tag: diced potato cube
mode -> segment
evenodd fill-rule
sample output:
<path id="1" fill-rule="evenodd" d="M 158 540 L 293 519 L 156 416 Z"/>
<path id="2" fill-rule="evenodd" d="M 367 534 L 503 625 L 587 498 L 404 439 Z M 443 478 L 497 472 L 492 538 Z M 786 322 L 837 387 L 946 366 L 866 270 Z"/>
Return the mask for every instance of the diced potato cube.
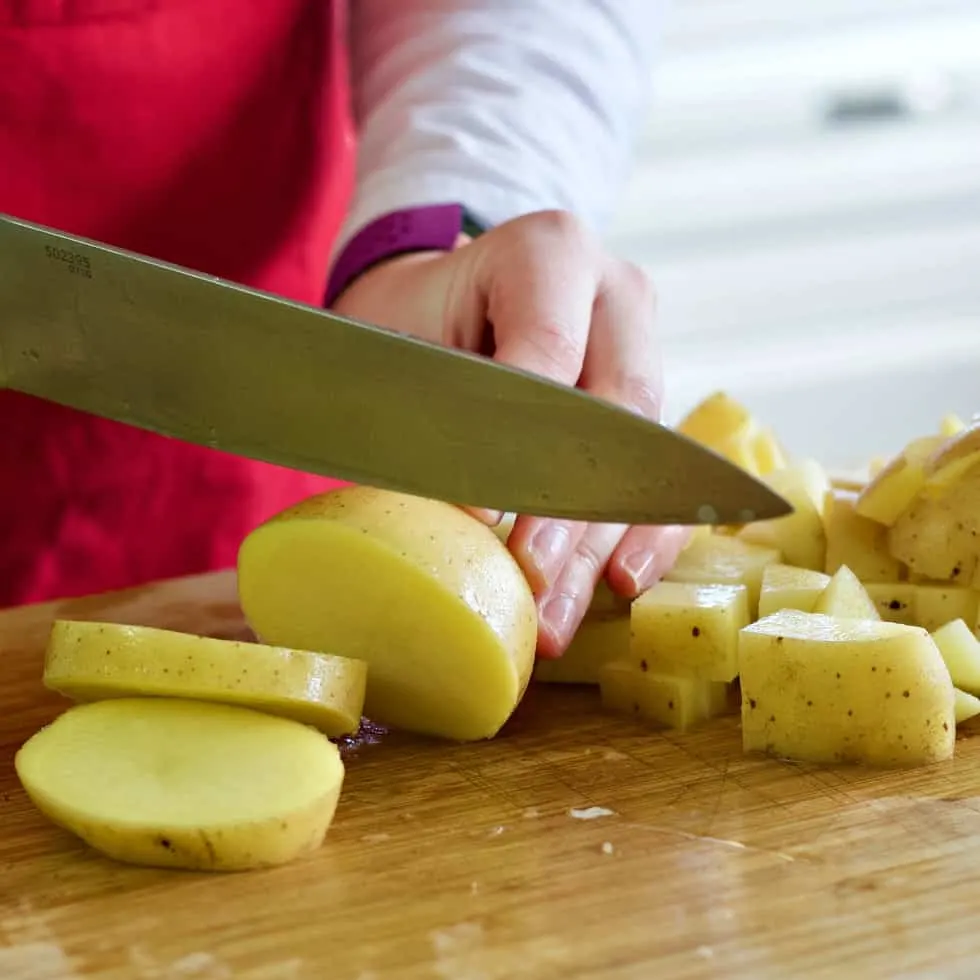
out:
<path id="1" fill-rule="evenodd" d="M 920 765 L 947 759 L 953 755 L 955 731 L 954 692 L 949 673 L 932 638 L 921 628 L 870 620 L 851 620 L 785 610 L 742 629 L 739 652 L 744 750 L 817 763 L 861 762 L 881 766 Z"/>
<path id="2" fill-rule="evenodd" d="M 882 620 L 907 625 L 916 625 L 915 596 L 916 586 L 906 583 L 864 583 L 865 590 L 876 606 Z"/>
<path id="3" fill-rule="evenodd" d="M 881 583 L 901 580 L 902 565 L 889 551 L 887 528 L 882 525 L 856 512 L 857 494 L 831 488 L 825 497 L 824 516 L 826 543 L 825 572 L 833 574 L 843 565 L 847 565 L 861 581 Z"/>
<path id="4" fill-rule="evenodd" d="M 932 637 L 946 665 L 955 686 L 970 693 L 980 693 L 980 642 L 966 623 L 959 619 L 950 622 L 933 631 Z"/>
<path id="5" fill-rule="evenodd" d="M 825 561 L 826 539 L 822 514 L 825 495 L 830 486 L 829 478 L 825 470 L 815 460 L 805 459 L 783 469 L 771 472 L 765 481 L 794 507 L 794 512 L 786 516 L 747 525 L 740 533 L 740 538 L 748 543 L 779 549 L 786 564 L 823 571 Z"/>
<path id="6" fill-rule="evenodd" d="M 763 477 L 777 470 L 785 468 L 788 464 L 787 455 L 773 433 L 768 429 L 761 429 L 752 436 L 750 441 L 755 461 L 755 468 L 758 474 Z"/>
<path id="7" fill-rule="evenodd" d="M 686 677 L 646 672 L 630 664 L 619 662 L 609 662 L 600 669 L 599 680 L 602 703 L 608 710 L 631 715 L 656 726 L 684 731 L 727 711 L 727 687 L 723 684 Z"/>
<path id="8" fill-rule="evenodd" d="M 780 563 L 774 563 L 765 568 L 762 581 L 758 612 L 758 617 L 763 618 L 782 609 L 794 609 L 807 612 L 813 611 L 815 603 L 830 581 L 830 576 L 821 572 Z"/>
<path id="9" fill-rule="evenodd" d="M 752 428 L 754 420 L 749 410 L 725 393 L 718 391 L 705 398 L 689 412 L 677 425 L 677 431 L 700 443 L 718 451 L 719 444 Z"/>
<path id="10" fill-rule="evenodd" d="M 702 679 L 726 683 L 734 680 L 738 673 L 737 656 L 739 630 L 750 622 L 747 588 L 743 585 L 703 585 L 692 583 L 662 581 L 633 600 L 631 615 L 630 662 L 643 671 L 684 674 Z"/>
<path id="11" fill-rule="evenodd" d="M 763 572 L 768 565 L 783 560 L 778 549 L 753 545 L 736 538 L 719 535 L 696 540 L 680 555 L 672 569 L 665 577 L 668 581 L 704 584 L 743 584 L 748 588 L 749 616 L 754 617 L 757 610 Z"/>
<path id="12" fill-rule="evenodd" d="M 956 688 L 955 693 L 955 716 L 956 724 L 959 725 L 975 717 L 980 714 L 980 699 L 973 695 Z"/>
<path id="13" fill-rule="evenodd" d="M 600 667 L 613 660 L 624 660 L 629 656 L 630 638 L 630 617 L 628 609 L 625 614 L 588 615 L 579 627 L 571 643 L 562 656 L 556 659 L 537 658 L 533 679 L 542 683 L 598 684 Z"/>
<path id="14" fill-rule="evenodd" d="M 842 565 L 834 574 L 827 586 L 818 598 L 812 612 L 844 618 L 878 620 L 882 619 L 876 605 L 859 580 L 846 565 Z"/>
<path id="15" fill-rule="evenodd" d="M 915 623 L 931 632 L 957 619 L 963 620 L 967 623 L 974 623 L 980 610 L 980 594 L 975 589 L 953 585 L 929 583 L 915 585 Z"/>
<path id="16" fill-rule="evenodd" d="M 914 440 L 876 474 L 860 494 L 856 503 L 856 513 L 890 527 L 911 502 L 925 482 L 924 466 L 927 459 L 943 441 L 942 436 L 931 436 Z"/>

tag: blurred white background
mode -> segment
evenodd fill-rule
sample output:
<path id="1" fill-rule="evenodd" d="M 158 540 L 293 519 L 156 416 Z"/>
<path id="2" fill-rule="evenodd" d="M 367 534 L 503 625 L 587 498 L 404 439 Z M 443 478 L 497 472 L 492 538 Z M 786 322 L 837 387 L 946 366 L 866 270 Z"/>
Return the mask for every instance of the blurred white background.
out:
<path id="1" fill-rule="evenodd" d="M 611 236 L 612 247 L 648 268 L 658 288 L 671 420 L 717 386 L 743 399 L 774 427 L 791 450 L 841 466 L 857 465 L 877 452 L 897 449 L 914 434 L 931 430 L 948 410 L 967 417 L 980 410 L 980 0 L 674 0 L 654 84 L 654 101 L 640 156 Z"/>

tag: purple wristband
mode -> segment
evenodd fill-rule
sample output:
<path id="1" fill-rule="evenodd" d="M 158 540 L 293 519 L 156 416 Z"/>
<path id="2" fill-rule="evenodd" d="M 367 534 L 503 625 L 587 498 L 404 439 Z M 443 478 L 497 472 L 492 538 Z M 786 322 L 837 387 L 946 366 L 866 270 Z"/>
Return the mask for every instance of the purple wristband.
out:
<path id="1" fill-rule="evenodd" d="M 325 296 L 325 306 L 329 307 L 352 281 L 376 263 L 393 256 L 415 251 L 438 250 L 452 250 L 463 227 L 464 209 L 457 203 L 409 208 L 389 213 L 372 222 L 356 234 L 341 252 L 330 275 Z"/>

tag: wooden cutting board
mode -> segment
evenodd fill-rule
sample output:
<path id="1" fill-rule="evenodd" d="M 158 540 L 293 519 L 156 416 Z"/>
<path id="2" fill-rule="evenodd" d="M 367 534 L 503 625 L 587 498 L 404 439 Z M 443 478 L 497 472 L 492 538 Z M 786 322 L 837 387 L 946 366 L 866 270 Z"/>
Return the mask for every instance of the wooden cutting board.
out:
<path id="1" fill-rule="evenodd" d="M 106 619 L 232 636 L 244 633 L 231 575 L 214 575 L 158 585 L 130 593 L 0 613 L 0 977 L 4 980 L 391 980 L 654 980 L 660 978 L 972 978 L 980 975 L 980 739 L 960 738 L 955 761 L 928 770 L 888 773 L 802 766 L 742 756 L 736 717 L 687 736 L 655 734 L 600 712 L 594 691 L 534 687 L 505 733 L 489 743 L 460 746 L 374 732 L 347 750 L 348 775 L 338 815 L 321 852 L 297 864 L 266 872 L 221 876 L 129 868 L 102 859 L 36 814 L 18 785 L 11 762 L 19 744 L 66 705 L 40 685 L 42 648 L 54 614 Z"/>

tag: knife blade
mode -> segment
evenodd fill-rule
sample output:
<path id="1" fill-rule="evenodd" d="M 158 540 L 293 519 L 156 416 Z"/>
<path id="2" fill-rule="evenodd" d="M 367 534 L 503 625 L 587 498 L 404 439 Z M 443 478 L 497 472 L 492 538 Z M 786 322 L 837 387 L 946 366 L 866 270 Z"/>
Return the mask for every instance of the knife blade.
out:
<path id="1" fill-rule="evenodd" d="M 733 523 L 788 514 L 792 508 L 760 481 L 678 433 L 585 393 L 497 363 L 56 230 L 0 215 L 0 386 L 171 437 L 290 468 L 412 494 L 510 512 L 611 523 Z"/>

